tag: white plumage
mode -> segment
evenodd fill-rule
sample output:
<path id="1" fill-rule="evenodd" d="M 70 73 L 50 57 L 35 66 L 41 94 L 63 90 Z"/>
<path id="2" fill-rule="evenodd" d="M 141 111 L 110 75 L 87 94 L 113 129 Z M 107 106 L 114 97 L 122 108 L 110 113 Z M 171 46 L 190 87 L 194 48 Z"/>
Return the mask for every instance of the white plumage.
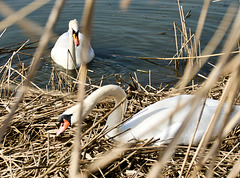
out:
<path id="1" fill-rule="evenodd" d="M 168 143 L 174 136 L 188 114 L 192 105 L 189 103 L 171 116 L 178 106 L 190 101 L 195 95 L 180 95 L 159 101 L 145 108 L 136 114 L 129 120 L 120 126 L 120 127 L 113 130 L 106 135 L 108 137 L 112 137 L 128 129 L 128 131 L 115 138 L 117 140 L 123 142 L 128 142 L 134 139 L 141 140 L 154 138 L 159 140 L 155 145 L 160 145 L 164 143 Z M 117 105 L 126 95 L 124 91 L 120 87 L 113 85 L 108 85 L 98 89 L 86 98 L 83 103 L 83 118 L 87 115 L 96 104 L 100 100 L 107 96 L 114 96 Z M 199 143 L 208 126 L 213 115 L 218 105 L 219 101 L 211 99 L 207 99 L 205 105 L 195 138 L 193 144 L 195 145 Z M 178 144 L 189 144 L 193 134 L 202 107 L 202 103 L 197 107 L 188 124 L 178 140 Z M 126 101 L 112 113 L 108 117 L 106 125 L 109 128 L 113 127 L 121 122 L 127 106 L 127 101 Z M 67 110 L 59 116 L 59 122 L 62 122 L 63 119 L 69 117 L 71 125 L 73 125 L 77 122 L 78 118 L 77 114 L 79 110 L 79 103 Z M 224 106 L 221 112 L 211 137 L 212 140 L 219 134 L 220 128 L 224 118 Z M 230 116 L 230 118 L 240 110 L 240 106 L 234 106 L 233 111 Z M 57 133 L 58 136 L 63 130 Z"/>
<path id="2" fill-rule="evenodd" d="M 60 65 L 65 68 L 71 70 L 77 68 L 81 65 L 82 62 L 81 55 L 84 43 L 85 44 L 89 45 L 89 48 L 88 55 L 86 63 L 89 63 L 94 57 L 95 56 L 94 51 L 91 46 L 86 40 L 84 36 L 79 32 L 78 27 L 78 23 L 76 19 L 75 20 L 71 20 L 69 23 L 69 28 L 68 32 L 63 33 L 58 39 L 55 44 L 51 51 L 51 56 L 54 61 L 59 65 Z M 70 51 L 71 55 L 68 55 Z"/>

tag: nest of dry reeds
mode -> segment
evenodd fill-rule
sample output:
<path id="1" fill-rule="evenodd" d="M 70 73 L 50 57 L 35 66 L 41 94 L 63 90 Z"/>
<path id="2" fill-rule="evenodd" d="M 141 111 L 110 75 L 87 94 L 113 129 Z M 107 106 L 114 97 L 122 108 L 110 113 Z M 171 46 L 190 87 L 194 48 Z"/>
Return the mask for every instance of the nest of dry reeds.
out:
<path id="1" fill-rule="evenodd" d="M 58 115 L 76 103 L 76 88 L 71 88 L 71 92 L 64 92 L 56 90 L 50 90 L 48 91 L 31 87 L 19 105 L 4 135 L 1 147 L 0 168 L 1 177 L 40 177 L 43 175 L 50 177 L 69 177 L 69 168 L 73 142 L 73 136 L 75 133 L 75 128 L 71 128 L 65 131 L 61 137 L 56 137 L 56 131 L 58 127 L 57 119 Z M 102 130 L 106 121 L 106 119 L 91 128 L 98 120 L 106 115 L 114 106 L 114 101 L 112 97 L 99 102 L 88 117 L 84 119 L 82 129 L 80 164 L 80 172 L 87 172 L 95 161 L 104 157 L 106 153 L 115 148 L 116 143 L 104 137 Z M 157 160 L 165 146 L 160 147 L 152 146 L 150 141 L 146 143 L 139 142 L 133 145 L 126 150 L 117 158 L 105 167 L 92 171 L 89 175 L 93 177 L 145 177 L 151 167 Z M 163 99 L 180 94 L 194 94 L 198 89 L 202 87 L 200 84 L 192 85 L 180 90 L 175 88 L 169 88 L 165 87 L 157 88 L 150 86 L 143 87 L 132 78 L 132 82 L 127 83 L 118 76 L 116 83 L 124 87 L 127 94 L 129 103 L 125 118 L 129 118 L 142 109 L 151 104 Z M 235 127 L 223 141 L 221 145 L 215 161 L 214 176 L 223 176 L 227 174 L 239 157 L 240 127 Z M 21 80 L 19 79 L 23 77 L 20 70 L 18 75 L 13 75 L 17 70 L 10 70 L 10 76 L 6 75 L 2 79 L 1 107 L 0 118 L 2 122 L 10 112 L 11 106 L 15 99 L 14 94 L 17 87 L 21 84 Z M 178 177 L 188 148 L 187 146 L 178 146 L 171 158 L 162 170 L 162 174 L 166 177 Z M 219 99 L 229 77 L 229 76 L 223 76 L 208 93 L 208 97 Z M 186 172 L 197 148 L 192 146 L 190 150 L 187 162 L 183 170 L 183 176 Z M 197 174 L 204 177 L 212 160 L 209 160 Z M 94 85 L 86 86 L 87 96 L 98 87 Z M 2 72 L 9 69 L 9 67 L 5 67 Z M 65 83 L 62 77 L 62 83 Z M 51 76 L 50 80 L 54 80 Z M 59 78 L 54 79 L 59 81 Z"/>
<path id="2" fill-rule="evenodd" d="M 0 120 L 1 124 L 0 137 L 1 142 L 0 171 L 1 177 L 67 177 L 76 175 L 94 177 L 152 177 L 160 175 L 167 177 L 189 176 L 198 177 L 212 176 L 217 177 L 236 176 L 240 177 L 239 172 L 240 166 L 239 143 L 240 139 L 239 132 L 239 126 L 234 127 L 218 146 L 214 141 L 198 147 L 192 146 L 177 146 L 173 144 L 160 146 L 152 146 L 154 140 L 142 141 L 130 145 L 114 143 L 113 140 L 105 138 L 103 130 L 106 120 L 105 116 L 114 108 L 114 102 L 112 98 L 103 99 L 82 122 L 81 129 L 80 149 L 74 150 L 78 131 L 76 128 L 67 129 L 61 137 L 55 137 L 58 126 L 57 116 L 77 102 L 77 89 L 79 95 L 88 95 L 102 84 L 102 80 L 98 82 L 85 82 L 83 77 L 87 67 L 83 64 L 80 73 L 80 82 L 63 72 L 58 73 L 54 67 L 49 80 L 48 87 L 45 91 L 32 82 L 43 52 L 46 46 L 65 0 L 57 0 L 44 30 L 33 25 L 38 33 L 43 35 L 34 54 L 34 59 L 28 68 L 23 63 L 14 61 L 14 55 L 18 54 L 27 42 L 13 52 L 6 64 L 0 67 Z M 240 35 L 239 30 L 240 13 L 236 15 L 236 8 L 230 7 L 214 36 L 204 50 L 200 52 L 199 42 L 209 2 L 205 0 L 195 35 L 188 31 L 185 21 L 186 17 L 178 0 L 181 27 L 174 22 L 174 29 L 177 52 L 172 59 L 143 57 L 152 60 L 174 60 L 177 69 L 182 59 L 187 59 L 188 64 L 183 76 L 175 88 L 162 87 L 156 88 L 150 85 L 144 87 L 136 79 L 130 75 L 130 82 L 126 82 L 121 76 L 116 76 L 116 83 L 124 88 L 127 94 L 129 103 L 125 117 L 126 120 L 145 107 L 162 99 L 181 94 L 195 94 L 201 98 L 205 96 L 226 101 L 227 98 L 239 105 L 239 98 L 238 94 L 240 73 L 239 50 L 234 50 Z M 220 56 L 218 61 L 204 83 L 188 85 L 193 77 L 212 54 L 229 28 L 232 21 L 233 26 L 222 53 L 213 56 Z M 90 40 L 91 28 L 91 21 L 93 13 L 94 1 L 86 1 L 82 23 L 84 36 Z M 10 26 L 8 22 L 19 23 L 24 32 L 29 32 L 32 28 L 27 28 L 32 22 L 25 19 L 17 21 L 13 15 L 1 23 L 1 29 Z M 79 153 L 75 160 L 80 160 L 76 170 L 68 168 L 75 163 L 72 158 Z M 121 7 L 126 9 L 131 0 L 121 0 Z M 29 4 L 28 8 L 44 5 L 47 2 Z M 5 9 L 10 9 L 1 1 L 0 6 Z M 24 18 L 27 14 L 20 11 L 18 15 Z M 202 152 L 198 148 L 204 148 Z M 182 35 L 177 35 L 178 31 Z"/>

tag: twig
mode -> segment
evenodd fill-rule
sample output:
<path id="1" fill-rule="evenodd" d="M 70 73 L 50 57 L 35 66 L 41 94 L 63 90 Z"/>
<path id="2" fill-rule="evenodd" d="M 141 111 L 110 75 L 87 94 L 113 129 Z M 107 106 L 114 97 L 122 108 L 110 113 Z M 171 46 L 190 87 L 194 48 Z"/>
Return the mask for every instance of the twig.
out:
<path id="1" fill-rule="evenodd" d="M 4 28 L 1 34 L 0 33 L 0 38 L 1 38 L 7 29 L 6 27 L 5 30 Z"/>

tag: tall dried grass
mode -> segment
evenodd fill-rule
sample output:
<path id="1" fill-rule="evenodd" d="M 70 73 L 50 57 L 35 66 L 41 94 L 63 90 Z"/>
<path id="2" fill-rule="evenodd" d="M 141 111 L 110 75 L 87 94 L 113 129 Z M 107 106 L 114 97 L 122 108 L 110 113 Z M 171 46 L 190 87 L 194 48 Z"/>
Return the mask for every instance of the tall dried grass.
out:
<path id="1" fill-rule="evenodd" d="M 1 127 L 0 134 L 1 141 L 0 172 L 2 177 L 21 177 L 25 176 L 38 177 L 52 176 L 67 177 L 91 177 L 156 177 L 160 176 L 171 177 L 201 177 L 225 176 L 232 177 L 239 176 L 240 165 L 239 144 L 239 127 L 235 127 L 240 117 L 239 113 L 229 122 L 225 122 L 221 129 L 221 135 L 213 142 L 209 142 L 209 138 L 224 102 L 228 102 L 228 106 L 225 119 L 227 119 L 233 103 L 239 104 L 239 75 L 240 63 L 238 51 L 234 51 L 239 40 L 239 23 L 240 14 L 234 6 L 230 7 L 214 36 L 203 51 L 198 50 L 200 39 L 210 0 L 205 1 L 195 36 L 186 26 L 183 10 L 178 0 L 181 28 L 174 23 L 175 34 L 179 31 L 181 35 L 181 40 L 175 35 L 177 54 L 169 60 L 175 60 L 175 66 L 178 67 L 177 59 L 189 59 L 184 75 L 175 88 L 155 88 L 150 85 L 144 87 L 135 78 L 130 75 L 131 82 L 126 82 L 121 76 L 116 76 L 117 82 L 120 86 L 124 86 L 125 90 L 128 95 L 129 104 L 125 118 L 129 118 L 143 108 L 161 99 L 184 93 L 196 95 L 192 102 L 192 109 L 175 137 L 169 145 L 158 147 L 152 146 L 153 140 L 149 140 L 145 142 L 140 141 L 134 144 L 123 144 L 117 145 L 110 139 L 105 138 L 103 129 L 106 118 L 117 106 L 111 110 L 114 104 L 112 99 L 108 98 L 100 102 L 88 117 L 79 119 L 78 127 L 74 129 L 68 129 L 61 138 L 55 136 L 55 131 L 57 127 L 57 116 L 77 102 L 81 102 L 84 97 L 100 86 L 101 82 L 97 81 L 87 84 L 87 68 L 84 62 L 78 73 L 78 80 L 63 72 L 59 73 L 53 68 L 49 81 L 49 89 L 45 91 L 32 82 L 43 50 L 47 44 L 64 1 L 58 0 L 55 5 L 47 23 L 44 32 L 34 55 L 31 65 L 26 67 L 21 61 L 17 62 L 13 60 L 14 56 L 26 45 L 27 41 L 13 53 L 5 65 L 0 67 L 1 76 L 0 80 L 1 94 L 0 105 L 1 109 L 0 114 Z M 184 130 L 195 107 L 199 105 L 200 100 L 206 97 L 219 99 L 220 103 L 203 138 L 198 147 L 190 146 L 180 146 L 176 144 L 179 135 Z M 188 85 L 189 82 L 207 60 L 212 54 L 222 38 L 230 26 L 232 21 L 232 26 L 227 40 L 216 64 L 209 75 L 203 83 Z M 94 8 L 94 1 L 86 1 L 85 8 L 82 18 L 82 32 L 90 42 L 91 26 Z M 122 0 L 121 5 L 125 10 L 131 2 Z M 82 58 L 86 59 L 88 46 L 86 46 Z M 17 63 L 17 67 L 13 67 L 13 63 Z M 78 88 L 77 99 L 75 96 Z M 81 110 L 78 115 L 81 116 Z M 22 17 L 24 22 L 24 14 Z"/>

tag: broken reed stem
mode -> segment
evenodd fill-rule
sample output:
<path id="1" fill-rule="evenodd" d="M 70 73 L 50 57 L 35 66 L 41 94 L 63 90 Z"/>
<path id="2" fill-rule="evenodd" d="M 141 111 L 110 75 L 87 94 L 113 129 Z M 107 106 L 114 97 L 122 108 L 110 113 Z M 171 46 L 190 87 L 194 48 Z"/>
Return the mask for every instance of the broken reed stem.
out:
<path id="1" fill-rule="evenodd" d="M 185 18 L 182 6 L 180 6 L 179 0 L 177 1 L 178 3 L 179 12 L 181 23 L 182 29 L 182 33 L 181 33 L 184 40 L 184 43 L 180 43 L 185 45 L 186 56 L 190 56 L 190 52 L 187 41 L 188 41 L 188 36 L 186 27 Z"/>
<path id="2" fill-rule="evenodd" d="M 148 60 L 146 59 L 153 60 L 165 60 L 169 61 L 174 60 L 178 60 L 193 59 L 201 59 L 213 57 L 217 57 L 227 54 L 225 53 L 221 52 L 223 53 L 212 54 L 208 54 L 197 56 L 191 56 L 175 57 L 166 58 L 158 57 L 144 57 L 130 56 L 120 55 L 115 55 L 118 56 L 129 58 L 142 59 Z M 229 53 L 231 54 L 238 54 L 240 51 L 233 51 L 231 52 Z"/>

